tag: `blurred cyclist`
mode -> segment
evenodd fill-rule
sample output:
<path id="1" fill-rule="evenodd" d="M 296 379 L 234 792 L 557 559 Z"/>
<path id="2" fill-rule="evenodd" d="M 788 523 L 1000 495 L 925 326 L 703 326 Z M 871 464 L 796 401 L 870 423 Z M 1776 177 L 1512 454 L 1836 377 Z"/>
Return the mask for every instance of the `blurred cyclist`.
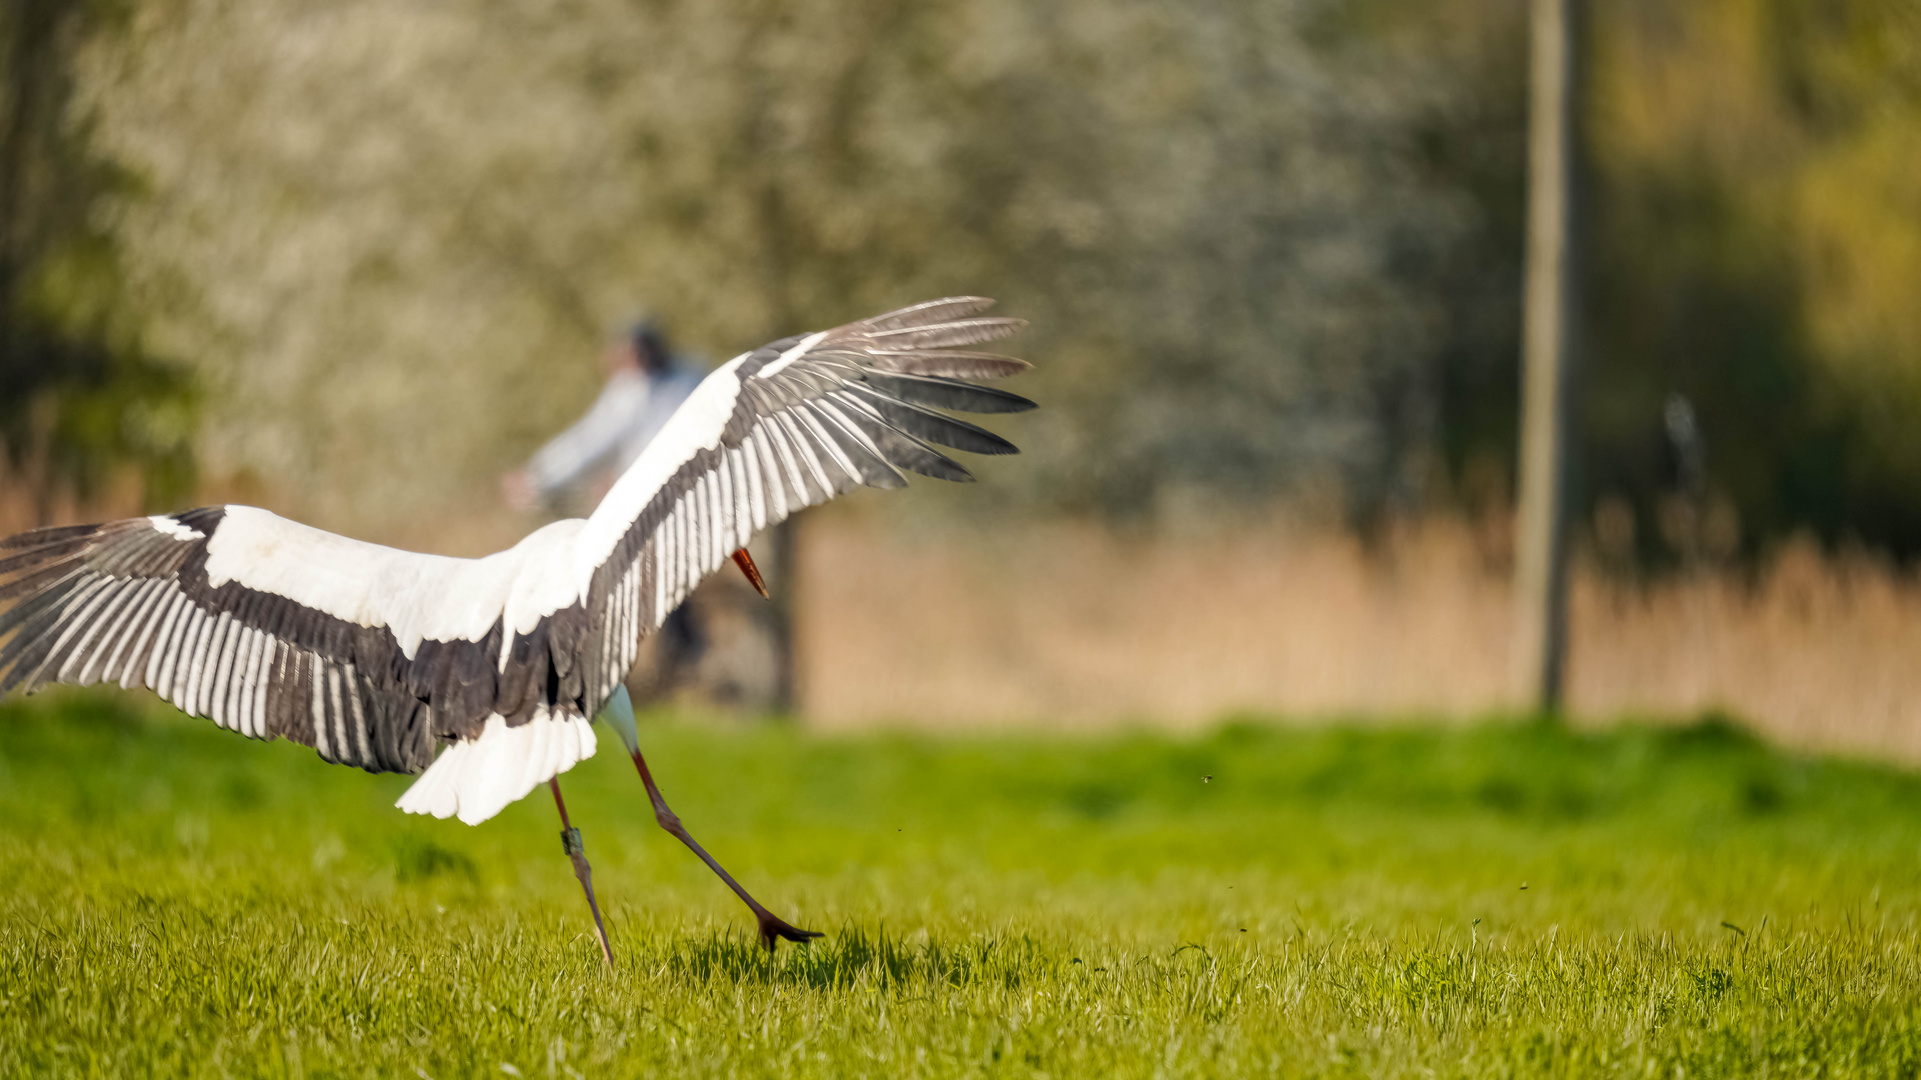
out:
<path id="1" fill-rule="evenodd" d="M 502 496 L 511 508 L 527 511 L 551 501 L 574 484 L 587 480 L 595 502 L 636 458 L 698 384 L 704 372 L 672 353 L 660 328 L 651 321 L 639 321 L 609 343 L 602 359 L 607 381 L 595 402 L 578 421 L 543 446 L 525 467 L 502 477 Z"/>
<path id="2" fill-rule="evenodd" d="M 701 381 L 704 372 L 670 350 L 663 332 L 652 320 L 638 320 L 610 341 L 602 357 L 606 380 L 600 395 L 581 418 L 538 450 L 526 466 L 501 477 L 501 496 L 510 508 L 525 512 L 550 504 L 569 489 L 581 485 L 594 503 L 599 501 L 626 467 L 634 461 Z M 651 699 L 666 694 L 691 671 L 705 649 L 705 637 L 685 603 L 667 617 L 658 635 L 658 670 L 634 696 Z"/>

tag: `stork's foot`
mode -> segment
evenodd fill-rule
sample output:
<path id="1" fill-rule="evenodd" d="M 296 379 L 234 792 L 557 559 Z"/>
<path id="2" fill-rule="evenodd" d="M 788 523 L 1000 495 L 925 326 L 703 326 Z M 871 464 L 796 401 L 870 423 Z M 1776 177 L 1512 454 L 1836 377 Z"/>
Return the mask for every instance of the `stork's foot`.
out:
<path id="1" fill-rule="evenodd" d="M 782 939 L 799 944 L 803 944 L 813 939 L 824 937 L 823 933 L 798 928 L 763 910 L 758 914 L 759 932 L 763 945 L 770 953 L 774 951 L 778 940 Z"/>

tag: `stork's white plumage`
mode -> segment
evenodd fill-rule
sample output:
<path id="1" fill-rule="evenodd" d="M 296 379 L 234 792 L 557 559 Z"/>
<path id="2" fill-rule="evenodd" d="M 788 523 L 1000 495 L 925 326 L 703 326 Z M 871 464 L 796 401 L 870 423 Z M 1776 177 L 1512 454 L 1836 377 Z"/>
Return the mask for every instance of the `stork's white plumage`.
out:
<path id="1" fill-rule="evenodd" d="M 329 534 L 252 507 L 234 506 L 27 533 L 0 541 L 0 695 L 49 683 L 145 685 L 184 711 L 257 739 L 284 737 L 312 746 L 327 760 L 381 772 L 425 772 L 397 803 L 401 809 L 478 824 L 596 751 L 592 720 L 615 695 L 642 639 L 760 529 L 857 486 L 902 487 L 902 469 L 954 481 L 972 477 L 929 443 L 989 455 L 1015 452 L 1006 440 L 939 411 L 1008 412 L 1033 407 L 1028 400 L 962 380 L 1013 375 L 1027 364 L 968 348 L 1015 332 L 1020 320 L 981 317 L 992 301 L 962 296 L 934 301 L 835 329 L 776 342 L 731 360 L 706 378 L 587 518 L 548 524 L 508 551 L 475 560 L 400 551 Z M 635 745 L 630 745 L 661 819 L 723 875 L 666 809 Z M 763 920 L 772 919 L 727 877 Z"/>

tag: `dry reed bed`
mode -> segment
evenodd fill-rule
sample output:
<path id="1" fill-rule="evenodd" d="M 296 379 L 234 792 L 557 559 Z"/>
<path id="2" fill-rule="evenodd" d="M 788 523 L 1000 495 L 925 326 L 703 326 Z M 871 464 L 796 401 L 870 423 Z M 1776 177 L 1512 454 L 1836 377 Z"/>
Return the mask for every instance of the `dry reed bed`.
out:
<path id="1" fill-rule="evenodd" d="M 1350 536 L 1274 523 L 1194 537 L 1129 540 L 1093 528 L 1055 525 L 1003 531 L 988 540 L 909 535 L 827 515 L 810 523 L 803 555 L 803 687 L 808 713 L 826 728 L 892 723 L 926 726 L 1047 724 L 1080 728 L 1124 721 L 1193 728 L 1241 711 L 1306 716 L 1469 716 L 1510 707 L 1510 592 L 1502 563 L 1468 528 L 1441 522 L 1405 530 L 1368 549 Z M 1630 715 L 1680 717 L 1723 707 L 1792 746 L 1921 759 L 1921 581 L 1867 556 L 1826 556 L 1808 544 L 1790 544 L 1754 571 L 1721 570 L 1641 584 L 1577 566 L 1572 603 L 1570 698 L 1573 713 L 1595 721 Z"/>
<path id="2" fill-rule="evenodd" d="M 1498 543 L 1456 522 L 1435 521 L 1403 529 L 1369 547 L 1343 532 L 1297 526 L 1284 519 L 1187 535 L 1130 538 L 1086 525 L 1040 524 L 958 534 L 891 528 L 833 510 L 809 516 L 801 557 L 801 681 L 805 714 L 825 730 L 870 726 L 1091 728 L 1124 723 L 1194 729 L 1239 712 L 1304 717 L 1467 717 L 1510 708 L 1510 591 Z M 1921 580 L 1868 555 L 1831 555 L 1795 542 L 1752 570 L 1723 569 L 1645 583 L 1605 575 L 1577 558 L 1572 601 L 1571 708 L 1582 719 L 1599 723 L 1626 715 L 1674 718 L 1725 708 L 1787 745 L 1921 761 Z M 485 511 L 421 535 L 374 537 L 400 546 L 472 555 L 506 546 L 528 525 Z M 66 522 L 137 514 L 137 493 L 117 491 L 90 507 L 59 500 L 47 519 Z M 0 535 L 30 527 L 41 512 L 14 487 L 0 484 Z"/>

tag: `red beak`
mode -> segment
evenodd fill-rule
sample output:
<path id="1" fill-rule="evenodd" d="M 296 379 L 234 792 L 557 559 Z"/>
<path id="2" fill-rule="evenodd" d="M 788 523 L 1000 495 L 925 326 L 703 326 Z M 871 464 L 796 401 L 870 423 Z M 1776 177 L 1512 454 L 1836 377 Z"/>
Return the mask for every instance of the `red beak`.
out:
<path id="1" fill-rule="evenodd" d="M 732 560 L 741 570 L 748 580 L 764 599 L 772 599 L 765 585 L 761 575 L 747 550 L 743 548 L 733 553 Z"/>

